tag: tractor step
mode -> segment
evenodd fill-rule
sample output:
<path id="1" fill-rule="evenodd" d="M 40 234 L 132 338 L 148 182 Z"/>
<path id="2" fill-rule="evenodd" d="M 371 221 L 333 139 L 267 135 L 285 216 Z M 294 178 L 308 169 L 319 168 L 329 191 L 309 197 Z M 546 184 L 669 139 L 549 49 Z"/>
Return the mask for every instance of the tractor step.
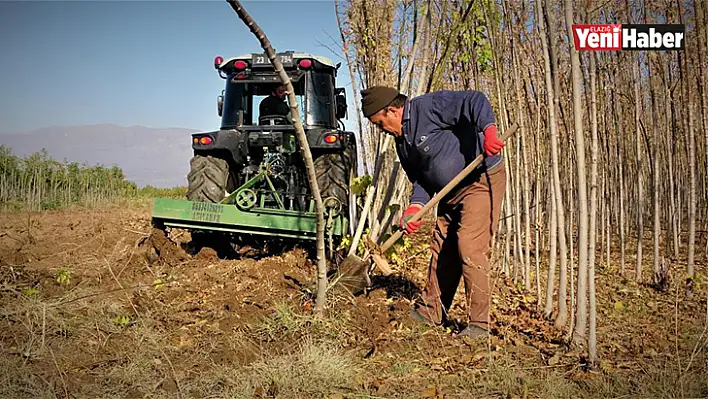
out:
<path id="1" fill-rule="evenodd" d="M 254 208 L 245 211 L 232 204 L 209 203 L 165 198 L 156 198 L 153 204 L 152 213 L 152 222 L 154 226 L 161 228 L 168 227 L 207 231 L 218 231 L 230 233 L 249 234 L 311 240 L 316 240 L 317 218 L 315 212 L 304 212 L 278 209 Z M 348 229 L 341 215 L 332 219 L 332 236 L 341 236 Z"/>

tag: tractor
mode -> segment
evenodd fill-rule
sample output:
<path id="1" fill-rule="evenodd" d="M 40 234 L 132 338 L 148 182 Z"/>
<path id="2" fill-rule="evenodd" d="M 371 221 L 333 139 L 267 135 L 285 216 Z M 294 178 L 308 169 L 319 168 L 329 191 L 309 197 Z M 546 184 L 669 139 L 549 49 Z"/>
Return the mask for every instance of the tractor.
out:
<path id="1" fill-rule="evenodd" d="M 227 59 L 216 56 L 214 66 L 226 86 L 217 97 L 217 112 L 222 121 L 219 130 L 191 134 L 192 155 L 188 180 L 186 199 L 157 198 L 153 204 L 152 223 L 157 229 L 178 228 L 190 231 L 192 238 L 186 249 L 195 254 L 205 247 L 211 247 L 221 256 L 233 255 L 243 248 L 261 248 L 295 243 L 311 251 L 315 247 L 317 216 L 307 173 L 286 98 L 278 114 L 266 109 L 262 115 L 260 103 L 277 90 L 282 84 L 269 58 L 264 53 L 253 53 Z M 289 51 L 277 54 L 293 86 L 301 120 L 313 158 L 319 187 L 325 208 L 325 230 L 327 257 L 333 260 L 343 237 L 353 234 L 359 209 L 351 185 L 357 174 L 357 145 L 354 133 L 346 130 L 342 121 L 347 115 L 347 101 L 344 88 L 336 87 L 337 71 L 341 65 L 321 56 Z"/>

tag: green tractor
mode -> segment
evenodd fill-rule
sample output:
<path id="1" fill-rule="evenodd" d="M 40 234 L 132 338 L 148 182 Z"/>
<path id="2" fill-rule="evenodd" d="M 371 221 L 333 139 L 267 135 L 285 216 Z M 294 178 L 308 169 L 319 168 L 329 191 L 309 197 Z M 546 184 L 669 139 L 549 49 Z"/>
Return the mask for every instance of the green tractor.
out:
<path id="1" fill-rule="evenodd" d="M 316 241 L 316 223 L 315 202 L 310 189 L 306 169 L 279 77 L 267 56 L 260 52 L 227 59 L 216 57 L 214 65 L 221 78 L 226 79 L 225 88 L 217 99 L 218 114 L 221 118 L 221 128 L 215 131 L 192 134 L 193 155 L 188 176 L 188 190 L 185 200 L 159 198 L 153 203 L 152 224 L 158 229 L 177 228 L 189 230 L 193 239 L 186 249 L 193 253 L 209 246 L 225 257 L 246 246 L 259 249 L 272 244 L 299 244 L 312 250 Z M 325 210 L 327 255 L 332 261 L 344 236 L 353 235 L 359 209 L 351 185 L 357 174 L 357 145 L 354 133 L 346 131 L 341 119 L 346 117 L 347 109 L 345 89 L 336 87 L 335 80 L 340 64 L 335 65 L 326 57 L 294 52 L 277 54 L 293 85 L 301 119 L 313 157 Z"/>

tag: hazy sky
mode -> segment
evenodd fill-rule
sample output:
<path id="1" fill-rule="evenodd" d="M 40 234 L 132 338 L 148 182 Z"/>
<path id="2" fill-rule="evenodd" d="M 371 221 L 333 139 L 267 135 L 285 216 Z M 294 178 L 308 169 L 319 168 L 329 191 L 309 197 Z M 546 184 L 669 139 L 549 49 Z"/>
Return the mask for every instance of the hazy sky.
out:
<path id="1" fill-rule="evenodd" d="M 0 1 L 0 133 L 28 131 L 47 126 L 109 123 L 155 127 L 180 127 L 208 130 L 219 128 L 219 119 L 216 112 L 216 97 L 223 88 L 224 82 L 213 67 L 213 58 L 218 55 L 226 57 L 261 51 L 259 43 L 225 1 L 210 0 L 180 1 Z M 348 87 L 348 100 L 352 101 L 351 85 L 344 60 L 326 47 L 336 49 L 339 44 L 333 1 L 284 1 L 261 0 L 243 2 L 244 6 L 265 31 L 277 51 L 294 50 L 321 54 L 343 64 L 337 84 Z M 348 127 L 353 125 L 354 112 L 350 105 Z"/>

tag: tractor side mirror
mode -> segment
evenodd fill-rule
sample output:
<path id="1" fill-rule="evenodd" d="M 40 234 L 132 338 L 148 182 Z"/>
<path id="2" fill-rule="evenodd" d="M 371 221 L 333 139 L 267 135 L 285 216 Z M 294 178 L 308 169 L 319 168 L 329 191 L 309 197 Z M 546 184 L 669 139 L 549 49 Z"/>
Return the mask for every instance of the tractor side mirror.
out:
<path id="1" fill-rule="evenodd" d="M 337 88 L 335 94 L 336 92 L 336 115 L 337 119 L 341 119 L 347 117 L 347 103 L 346 96 L 344 88 Z"/>
<path id="2" fill-rule="evenodd" d="M 221 117 L 222 117 L 223 111 L 224 95 L 222 94 L 217 97 L 217 106 L 218 116 Z"/>

